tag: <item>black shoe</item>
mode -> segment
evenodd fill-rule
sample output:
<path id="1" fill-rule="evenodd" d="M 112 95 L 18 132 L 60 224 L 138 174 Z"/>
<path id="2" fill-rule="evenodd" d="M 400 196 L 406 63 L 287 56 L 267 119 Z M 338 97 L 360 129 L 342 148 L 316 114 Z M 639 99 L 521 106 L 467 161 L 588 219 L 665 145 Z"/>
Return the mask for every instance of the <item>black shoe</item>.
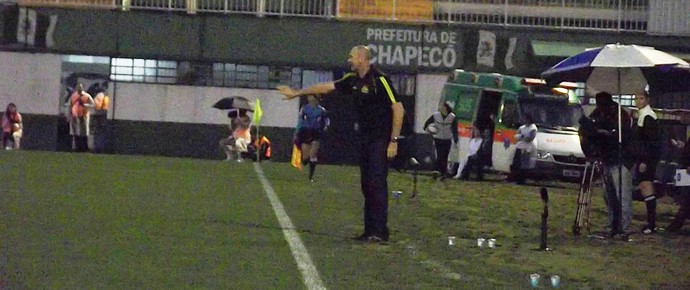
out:
<path id="1" fill-rule="evenodd" d="M 369 235 L 365 241 L 365 242 L 369 243 L 378 244 L 387 244 L 388 240 L 387 238 L 382 238 L 375 235 Z"/>
<path id="2" fill-rule="evenodd" d="M 683 227 L 683 223 L 685 223 L 676 218 L 671 223 L 666 229 L 670 232 L 677 232 Z"/>
<path id="3" fill-rule="evenodd" d="M 367 233 L 364 233 L 360 235 L 352 238 L 353 240 L 357 241 L 361 241 L 363 242 L 368 240 L 368 239 L 371 235 Z"/>

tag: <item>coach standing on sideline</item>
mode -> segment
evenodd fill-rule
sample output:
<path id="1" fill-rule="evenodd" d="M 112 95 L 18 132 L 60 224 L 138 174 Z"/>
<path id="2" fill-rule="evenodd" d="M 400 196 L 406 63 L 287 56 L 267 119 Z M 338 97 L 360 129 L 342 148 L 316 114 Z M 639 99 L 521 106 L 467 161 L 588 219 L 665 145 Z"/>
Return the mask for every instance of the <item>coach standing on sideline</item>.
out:
<path id="1" fill-rule="evenodd" d="M 376 243 L 385 242 L 389 240 L 389 230 L 387 226 L 388 204 L 388 187 L 387 183 L 388 167 L 387 159 L 391 159 L 397 155 L 398 143 L 404 112 L 403 104 L 396 100 L 396 94 L 390 83 L 388 77 L 371 65 L 369 61 L 372 57 L 370 50 L 367 46 L 358 45 L 351 49 L 348 59 L 352 72 L 345 74 L 339 81 L 320 83 L 298 91 L 285 86 L 279 86 L 278 90 L 284 95 L 286 100 L 305 95 L 322 95 L 335 90 L 353 96 L 357 110 L 360 139 L 360 170 L 361 186 L 365 201 L 364 210 L 364 233 L 357 237 L 357 240 Z"/>

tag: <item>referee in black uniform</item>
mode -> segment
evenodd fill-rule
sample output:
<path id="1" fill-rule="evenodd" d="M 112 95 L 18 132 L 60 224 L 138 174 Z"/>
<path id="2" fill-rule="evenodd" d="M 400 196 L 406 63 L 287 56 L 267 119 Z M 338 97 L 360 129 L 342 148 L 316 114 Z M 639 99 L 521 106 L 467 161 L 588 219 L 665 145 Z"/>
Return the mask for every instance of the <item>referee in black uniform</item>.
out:
<path id="1" fill-rule="evenodd" d="M 322 95 L 335 90 L 353 96 L 357 110 L 360 139 L 360 161 L 361 187 L 365 199 L 364 212 L 364 232 L 355 239 L 363 241 L 377 243 L 389 241 L 389 230 L 387 226 L 388 206 L 388 186 L 387 182 L 388 168 L 388 159 L 392 159 L 397 153 L 399 136 L 403 121 L 404 109 L 401 103 L 397 101 L 395 91 L 391 85 L 389 78 L 369 63 L 372 56 L 368 47 L 360 45 L 352 48 L 349 54 L 348 61 L 352 72 L 346 74 L 341 79 L 334 82 L 320 83 L 301 90 L 295 90 L 285 86 L 279 86 L 278 89 L 288 100 L 299 96 L 316 94 Z"/>

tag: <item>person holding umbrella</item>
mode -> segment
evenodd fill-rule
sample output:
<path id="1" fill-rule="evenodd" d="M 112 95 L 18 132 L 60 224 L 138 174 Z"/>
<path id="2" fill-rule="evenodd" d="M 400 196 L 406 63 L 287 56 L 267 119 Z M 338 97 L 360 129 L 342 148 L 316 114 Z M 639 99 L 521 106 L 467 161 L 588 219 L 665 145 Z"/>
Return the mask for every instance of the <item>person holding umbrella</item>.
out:
<path id="1" fill-rule="evenodd" d="M 231 123 L 229 127 L 231 131 L 231 135 L 227 138 L 221 139 L 220 145 L 226 153 L 226 161 L 233 160 L 233 155 L 236 154 L 236 162 L 242 162 L 242 153 L 248 152 L 248 146 L 251 142 L 251 135 L 250 128 L 251 120 L 247 113 L 247 109 L 234 109 L 237 111 L 231 111 L 229 116 L 235 116 L 231 119 Z"/>
<path id="2" fill-rule="evenodd" d="M 656 166 L 660 157 L 661 147 L 659 130 L 657 117 L 650 105 L 650 96 L 646 91 L 641 93 L 636 94 L 636 106 L 638 109 L 638 116 L 634 132 L 636 164 L 634 166 L 634 183 L 639 183 L 640 190 L 644 197 L 647 214 L 647 223 L 641 231 L 645 234 L 651 234 L 656 232 L 656 197 L 653 183 L 656 172 Z"/>
<path id="3" fill-rule="evenodd" d="M 247 114 L 248 111 L 253 111 L 253 110 L 247 98 L 238 96 L 224 98 L 215 103 L 212 107 L 221 110 L 230 110 L 227 117 L 231 118 L 231 123 L 229 127 L 231 131 L 231 135 L 227 138 L 221 139 L 219 143 L 226 155 L 226 161 L 233 160 L 236 152 L 236 162 L 242 162 L 242 153 L 248 152 L 248 147 L 251 142 L 251 133 L 250 131 L 251 119 Z"/>

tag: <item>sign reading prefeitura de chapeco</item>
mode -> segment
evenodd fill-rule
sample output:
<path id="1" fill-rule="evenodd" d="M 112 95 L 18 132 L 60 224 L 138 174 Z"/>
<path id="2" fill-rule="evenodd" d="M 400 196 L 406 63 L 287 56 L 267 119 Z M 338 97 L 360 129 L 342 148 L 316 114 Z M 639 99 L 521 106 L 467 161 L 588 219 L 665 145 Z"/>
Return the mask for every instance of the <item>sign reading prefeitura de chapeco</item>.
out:
<path id="1" fill-rule="evenodd" d="M 456 49 L 460 46 L 456 32 L 419 29 L 405 29 L 371 28 L 366 29 L 366 37 L 373 54 L 372 63 L 391 66 L 413 66 L 435 68 L 455 68 L 458 57 Z"/>

